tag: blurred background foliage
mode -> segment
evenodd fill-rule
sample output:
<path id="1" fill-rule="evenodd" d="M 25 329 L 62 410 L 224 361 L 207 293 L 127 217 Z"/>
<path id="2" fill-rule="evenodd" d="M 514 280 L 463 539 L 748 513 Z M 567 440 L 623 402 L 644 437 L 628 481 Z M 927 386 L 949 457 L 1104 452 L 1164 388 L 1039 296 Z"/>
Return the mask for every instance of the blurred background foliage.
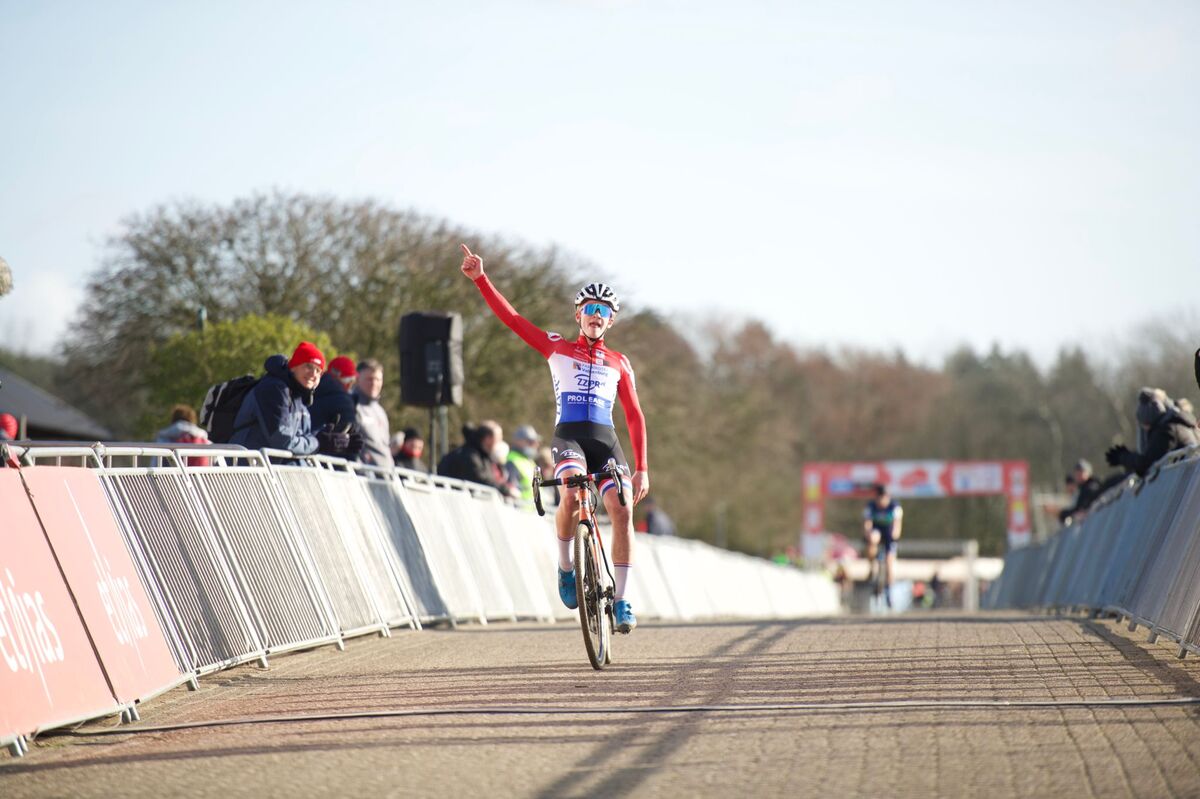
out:
<path id="1" fill-rule="evenodd" d="M 606 278 L 595 266 L 554 248 L 540 249 L 371 202 L 275 192 L 257 195 L 222 206 L 177 201 L 132 216 L 107 244 L 58 357 L 37 358 L 10 348 L 0 350 L 0 363 L 63 397 L 126 437 L 145 437 L 167 422 L 167 409 L 177 401 L 199 405 L 209 384 L 260 370 L 267 355 L 289 351 L 299 339 L 313 340 L 332 356 L 377 357 L 385 365 L 385 403 L 394 429 L 428 426 L 428 411 L 399 405 L 397 334 L 400 315 L 418 310 L 458 311 L 464 319 L 465 402 L 450 413 L 452 432 L 465 421 L 496 418 L 508 431 L 531 422 L 548 440 L 555 411 L 545 363 L 497 321 L 459 270 L 461 240 L 483 255 L 488 272 L 516 308 L 539 326 L 571 336 L 575 331 L 570 300 L 582 280 Z M 754 318 L 713 322 L 666 318 L 652 308 L 629 307 L 610 335 L 610 344 L 631 357 L 648 421 L 653 492 L 684 534 L 765 555 L 795 543 L 800 525 L 799 474 L 805 460 L 862 460 L 895 458 L 1028 459 L 1035 484 L 1055 489 L 1074 460 L 1085 456 L 1103 473 L 1103 450 L 1116 439 L 1133 444 L 1132 400 L 1140 385 L 1159 385 L 1176 397 L 1194 394 L 1190 359 L 1200 334 L 1196 320 L 1158 320 L 1130 333 L 1129 346 L 1097 356 L 1078 348 L 1063 349 L 1049 367 L 1039 369 L 1026 353 L 958 349 L 939 368 L 912 363 L 901 353 L 817 349 L 782 340 Z M 1003 551 L 1005 521 L 1002 499 L 907 502 L 906 534 L 915 537 L 976 537 L 987 554 Z M 828 508 L 828 527 L 857 537 L 860 507 L 847 501 Z M 202 306 L 209 322 L 202 334 L 196 326 Z"/>

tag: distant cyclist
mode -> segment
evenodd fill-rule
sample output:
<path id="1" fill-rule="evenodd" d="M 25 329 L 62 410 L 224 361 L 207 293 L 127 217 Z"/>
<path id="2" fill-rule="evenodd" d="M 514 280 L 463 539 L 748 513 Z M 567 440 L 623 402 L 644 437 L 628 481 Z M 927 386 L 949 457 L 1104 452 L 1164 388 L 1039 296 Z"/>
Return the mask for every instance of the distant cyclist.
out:
<path id="1" fill-rule="evenodd" d="M 876 498 L 867 503 L 864 512 L 864 535 L 867 545 L 867 556 L 870 561 L 870 584 L 876 587 L 880 561 L 884 561 L 884 595 L 888 608 L 892 607 L 891 587 L 893 583 L 896 543 L 901 535 L 903 513 L 900 504 L 890 496 L 886 485 L 876 484 L 875 489 Z"/>
<path id="2" fill-rule="evenodd" d="M 631 481 L 624 475 L 621 481 L 634 500 L 630 506 L 619 505 L 612 479 L 601 480 L 599 488 L 613 527 L 613 559 L 615 588 L 614 619 L 618 633 L 632 632 L 637 619 L 625 594 L 632 561 L 633 530 L 631 508 L 649 492 L 646 425 L 638 400 L 632 368 L 626 357 L 604 346 L 604 335 L 614 324 L 621 305 L 613 289 L 602 283 L 587 283 L 575 296 L 575 318 L 580 335 L 571 342 L 556 333 L 544 331 L 518 314 L 484 274 L 482 259 L 463 244 L 462 272 L 473 281 L 496 316 L 549 362 L 556 402 L 556 425 L 551 449 L 557 478 L 600 471 L 613 459 L 623 475 L 630 474 L 613 423 L 613 407 L 619 398 L 628 427 L 636 468 Z M 558 578 L 560 598 L 572 610 L 578 605 L 572 560 L 577 504 L 574 493 L 560 486 L 560 504 L 556 516 L 559 551 Z"/>

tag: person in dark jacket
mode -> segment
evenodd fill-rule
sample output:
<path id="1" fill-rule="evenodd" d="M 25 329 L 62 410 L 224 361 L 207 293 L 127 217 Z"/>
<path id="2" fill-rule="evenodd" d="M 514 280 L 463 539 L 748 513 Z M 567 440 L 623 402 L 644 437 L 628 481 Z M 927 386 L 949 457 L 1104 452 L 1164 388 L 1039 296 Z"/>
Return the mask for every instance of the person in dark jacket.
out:
<path id="1" fill-rule="evenodd" d="M 438 474 L 449 477 L 490 486 L 508 495 L 516 494 L 502 477 L 493 456 L 498 443 L 503 440 L 502 431 L 499 425 L 492 421 L 484 421 L 477 428 L 468 424 L 463 426 L 464 444 L 444 456 L 438 464 Z"/>
<path id="2" fill-rule="evenodd" d="M 1072 504 L 1059 512 L 1060 523 L 1076 515 L 1084 513 L 1102 492 L 1101 482 L 1093 475 L 1091 463 L 1085 459 L 1080 459 L 1075 465 L 1069 477 L 1074 488 L 1074 498 Z"/>
<path id="3" fill-rule="evenodd" d="M 424 441 L 419 430 L 413 426 L 405 429 L 401 435 L 403 439 L 398 450 L 394 455 L 394 464 L 398 467 L 421 472 L 428 472 L 428 468 L 422 460 L 424 449 Z"/>
<path id="4" fill-rule="evenodd" d="M 1144 388 L 1139 391 L 1136 417 L 1141 433 L 1139 437 L 1144 443 L 1135 454 L 1122 444 L 1115 445 L 1106 452 L 1106 459 L 1109 465 L 1120 467 L 1143 477 L 1153 464 L 1171 451 L 1200 443 L 1196 428 L 1196 419 L 1174 405 L 1160 389 Z"/>
<path id="5" fill-rule="evenodd" d="M 345 452 L 338 454 L 353 459 L 361 451 L 363 440 L 361 431 L 355 421 L 356 417 L 355 401 L 351 392 L 357 377 L 355 362 L 347 356 L 338 356 L 331 361 L 327 372 L 322 375 L 313 395 L 313 401 L 309 411 L 312 429 L 319 431 L 326 427 L 349 434 L 349 444 Z"/>
<path id="6" fill-rule="evenodd" d="M 357 373 L 353 360 L 345 356 L 339 356 L 331 361 L 327 372 L 322 375 L 313 395 L 313 401 L 309 411 L 312 427 L 317 430 L 327 424 L 336 424 L 339 428 L 354 422 L 356 410 L 355 403 L 350 391 L 354 384 Z"/>
<path id="7" fill-rule="evenodd" d="M 311 342 L 301 342 L 288 360 L 282 354 L 270 356 L 264 363 L 265 375 L 245 397 L 235 419 L 234 430 L 230 443 L 253 449 L 271 448 L 289 451 L 298 455 L 309 455 L 319 451 L 326 454 L 343 454 L 349 445 L 349 436 L 326 429 L 313 433 L 308 407 L 312 403 L 314 390 L 318 384 L 326 362 L 320 350 Z"/>

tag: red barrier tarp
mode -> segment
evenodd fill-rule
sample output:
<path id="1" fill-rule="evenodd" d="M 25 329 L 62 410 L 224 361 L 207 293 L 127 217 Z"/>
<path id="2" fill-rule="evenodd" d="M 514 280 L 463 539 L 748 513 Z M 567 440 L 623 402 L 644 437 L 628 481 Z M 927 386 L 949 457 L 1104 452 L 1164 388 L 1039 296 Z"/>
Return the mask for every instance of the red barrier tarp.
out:
<path id="1" fill-rule="evenodd" d="M 181 676 L 107 500 L 96 472 L 81 468 L 34 466 L 22 471 L 46 531 L 69 582 L 118 699 L 126 703 L 156 693 L 179 682 Z"/>
<path id="2" fill-rule="evenodd" d="M 21 482 L 18 471 L 0 468 L 0 738 L 9 737 L 118 710 L 77 612 Z"/>

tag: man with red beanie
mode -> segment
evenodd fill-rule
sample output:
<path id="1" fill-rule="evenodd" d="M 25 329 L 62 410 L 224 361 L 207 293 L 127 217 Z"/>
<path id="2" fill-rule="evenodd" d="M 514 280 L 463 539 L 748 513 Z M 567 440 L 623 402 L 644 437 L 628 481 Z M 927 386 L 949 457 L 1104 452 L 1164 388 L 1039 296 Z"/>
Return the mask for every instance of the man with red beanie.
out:
<path id="1" fill-rule="evenodd" d="M 330 424 L 313 434 L 309 408 L 313 401 L 313 394 L 326 367 L 326 360 L 317 345 L 302 340 L 288 360 L 281 354 L 270 356 L 264 363 L 265 375 L 245 397 L 235 419 L 234 432 L 229 443 L 256 450 L 266 448 L 286 450 L 298 455 L 308 455 L 317 452 L 335 455 L 344 454 L 349 445 L 349 435 L 336 433 Z"/>
<path id="2" fill-rule="evenodd" d="M 314 399 L 309 410 L 312 428 L 318 430 L 327 426 L 349 433 L 350 443 L 343 455 L 348 458 L 356 457 L 363 447 L 363 438 L 356 422 L 356 403 L 350 391 L 354 386 L 358 372 L 354 360 L 342 354 L 330 362 L 329 370 L 321 378 L 314 392 Z"/>

